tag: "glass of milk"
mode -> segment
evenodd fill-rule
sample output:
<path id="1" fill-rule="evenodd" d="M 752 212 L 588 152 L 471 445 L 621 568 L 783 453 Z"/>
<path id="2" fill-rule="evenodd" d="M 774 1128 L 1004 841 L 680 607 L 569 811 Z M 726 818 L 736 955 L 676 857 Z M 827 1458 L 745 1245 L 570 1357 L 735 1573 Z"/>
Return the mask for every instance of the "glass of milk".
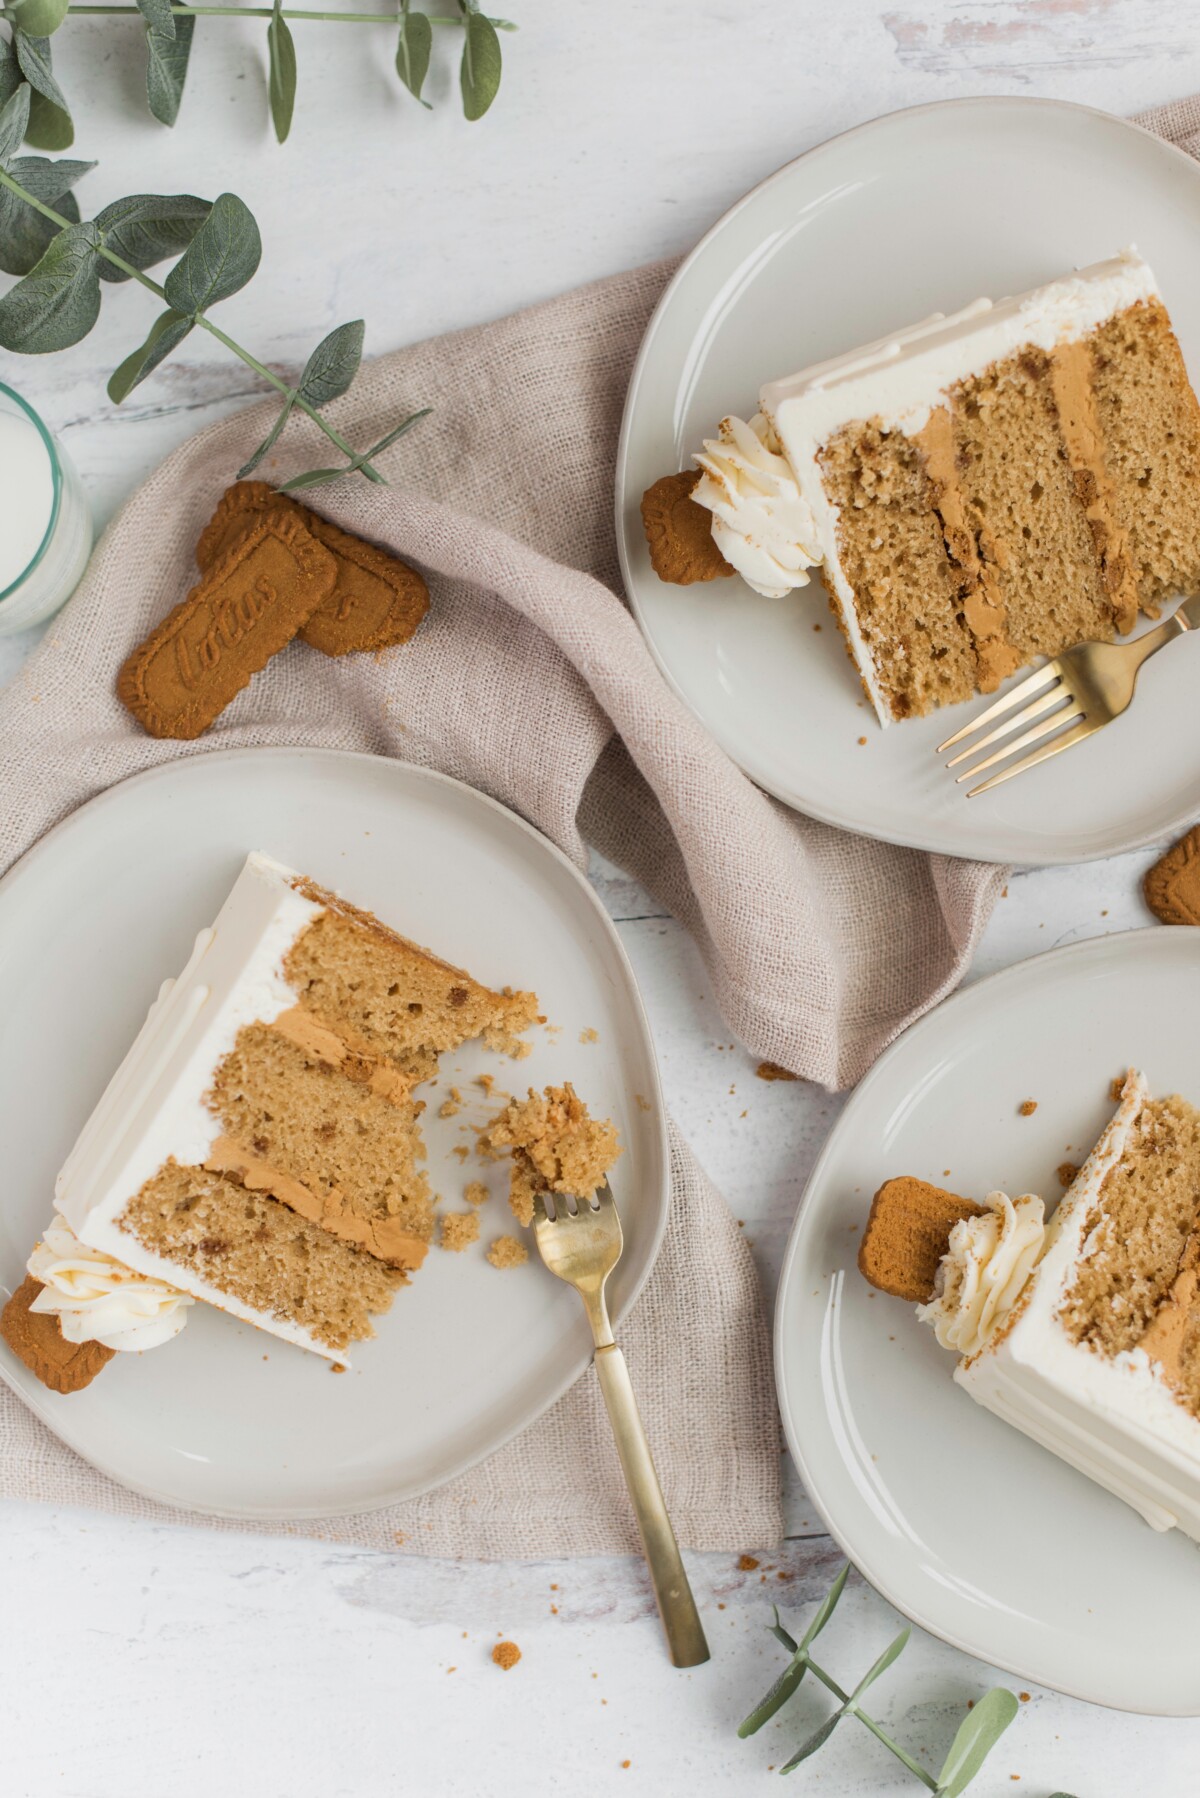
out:
<path id="1" fill-rule="evenodd" d="M 66 454 L 34 410 L 20 395 L 0 382 L 0 635 L 7 635 L 45 621 L 65 603 L 80 580 L 93 546 L 92 516 L 79 477 Z"/>

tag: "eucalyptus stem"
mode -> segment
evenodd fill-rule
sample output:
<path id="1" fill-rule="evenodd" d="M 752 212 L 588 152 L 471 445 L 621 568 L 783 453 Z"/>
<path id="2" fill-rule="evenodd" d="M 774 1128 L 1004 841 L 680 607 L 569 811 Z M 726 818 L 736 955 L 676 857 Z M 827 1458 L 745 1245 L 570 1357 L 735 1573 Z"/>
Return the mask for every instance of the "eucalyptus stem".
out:
<path id="1" fill-rule="evenodd" d="M 396 24 L 396 10 L 348 12 L 282 8 L 281 15 L 286 20 L 334 22 L 361 24 Z M 175 16 L 209 16 L 270 19 L 276 16 L 273 7 L 171 4 L 170 11 Z M 113 4 L 70 4 L 67 9 L 67 16 L 142 16 L 137 5 Z M 462 27 L 464 15 L 426 15 L 430 25 Z M 519 28 L 513 21 L 493 17 L 488 20 L 496 30 L 512 32 Z"/>
<path id="2" fill-rule="evenodd" d="M 302 398 L 282 379 L 200 312 L 195 315 L 194 323 L 207 331 L 314 422 L 334 445 L 354 463 L 368 479 L 377 484 L 387 484 L 385 478 L 367 461 L 323 418 L 318 410 Z M 0 185 L 61 229 L 70 229 L 73 223 L 30 193 L 1 166 Z M 164 287 L 102 243 L 97 250 L 104 259 L 169 305 Z"/>
<path id="3" fill-rule="evenodd" d="M 882 1744 L 912 1772 L 930 1790 L 936 1792 L 939 1784 L 924 1768 L 905 1752 L 861 1706 L 856 1703 L 852 1706 L 854 1714 Z M 850 1704 L 850 1695 L 810 1657 L 807 1663 L 809 1669 L 842 1704 Z"/>

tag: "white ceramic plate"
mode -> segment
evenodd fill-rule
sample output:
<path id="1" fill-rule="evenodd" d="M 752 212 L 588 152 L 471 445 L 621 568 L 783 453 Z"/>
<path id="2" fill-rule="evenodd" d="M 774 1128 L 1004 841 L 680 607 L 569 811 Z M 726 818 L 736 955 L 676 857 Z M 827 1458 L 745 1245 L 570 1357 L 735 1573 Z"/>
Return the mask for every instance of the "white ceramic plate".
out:
<path id="1" fill-rule="evenodd" d="M 884 117 L 808 152 L 746 196 L 706 236 L 676 274 L 648 328 L 630 386 L 618 459 L 617 525 L 625 582 L 636 615 L 667 678 L 730 756 L 762 787 L 806 814 L 879 838 L 966 857 L 1027 864 L 1071 862 L 1118 853 L 1168 833 L 1200 809 L 1200 717 L 1192 697 L 1200 675 L 1200 642 L 1183 642 L 1146 666 L 1134 709 L 1098 739 L 970 802 L 933 751 L 968 714 L 965 707 L 881 731 L 859 687 L 819 582 L 785 600 L 762 600 L 736 577 L 683 589 L 660 583 L 650 567 L 637 507 L 652 480 L 682 467 L 725 412 L 753 413 L 761 383 L 942 309 L 1020 291 L 1135 242 L 1158 275 L 1194 379 L 1200 379 L 1200 165 L 1141 129 L 1096 111 L 1054 101 L 999 98 L 944 103 Z"/>
<path id="2" fill-rule="evenodd" d="M 470 1103 L 452 1121 L 425 1114 L 432 1184 L 460 1211 L 464 1183 L 483 1174 L 451 1153 L 490 1109 L 471 1077 L 486 1069 L 508 1091 L 570 1079 L 598 1115 L 614 1117 L 626 1149 L 613 1179 L 627 1246 L 612 1285 L 617 1315 L 626 1312 L 649 1274 L 665 1226 L 669 1188 L 664 1116 L 649 1031 L 631 971 L 613 927 L 585 881 L 552 845 L 508 810 L 453 780 L 386 760 L 333 752 L 259 749 L 200 756 L 129 779 L 76 812 L 0 882 L 0 1014 L 9 1026 L 0 1035 L 0 1135 L 6 1150 L 0 1211 L 0 1288 L 10 1292 L 51 1209 L 54 1174 L 165 977 L 183 966 L 196 931 L 214 917 L 248 849 L 260 848 L 345 894 L 489 983 L 535 989 L 554 1031 L 535 1029 L 533 1055 L 517 1063 L 472 1046 L 443 1058 L 439 1097 L 457 1083 Z M 237 1517 L 301 1517 L 368 1509 L 432 1489 L 532 1423 L 586 1368 L 591 1340 L 578 1298 L 537 1263 L 499 1273 L 483 1260 L 483 1244 L 512 1226 L 500 1167 L 490 1171 L 479 1245 L 459 1255 L 433 1250 L 346 1374 L 335 1378 L 326 1363 L 201 1305 L 174 1342 L 140 1356 L 119 1356 L 85 1392 L 64 1398 L 48 1392 L 2 1347 L 0 1373 L 68 1444 L 124 1484 L 171 1503 Z"/>
<path id="3" fill-rule="evenodd" d="M 1104 1705 L 1157 1714 L 1200 1715 L 1200 1666 L 1195 1653 L 1195 1615 L 1200 1596 L 1200 1549 L 1178 1532 L 1158 1535 L 1129 1508 L 977 1405 L 951 1378 L 954 1362 L 908 1305 L 871 1290 L 856 1269 L 857 1247 L 873 1193 L 889 1175 L 912 1174 L 976 1197 L 995 1187 L 1058 1198 L 1057 1166 L 1084 1158 L 1111 1112 L 1108 1081 L 1132 1063 L 1144 1070 L 1156 1095 L 1176 1091 L 1200 1101 L 1200 930 L 1159 928 L 1075 944 L 1019 965 L 958 993 L 913 1027 L 878 1061 L 841 1115 L 811 1176 L 785 1255 L 776 1316 L 776 1377 L 788 1440 L 812 1499 L 849 1556 L 889 1599 L 927 1630 L 1019 1676 Z M 1039 1102 L 1033 1117 L 1017 1114 L 1027 1097 Z"/>

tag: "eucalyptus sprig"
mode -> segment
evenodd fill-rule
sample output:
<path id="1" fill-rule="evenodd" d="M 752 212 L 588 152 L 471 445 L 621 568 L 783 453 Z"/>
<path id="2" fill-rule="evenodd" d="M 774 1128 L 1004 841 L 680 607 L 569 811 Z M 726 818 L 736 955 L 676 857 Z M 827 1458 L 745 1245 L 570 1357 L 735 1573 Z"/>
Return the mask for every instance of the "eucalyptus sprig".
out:
<path id="1" fill-rule="evenodd" d="M 482 118 L 495 99 L 501 82 L 502 54 L 499 33 L 516 31 L 514 22 L 481 13 L 477 0 L 456 0 L 453 13 L 426 14 L 404 0 L 380 10 L 346 12 L 288 8 L 279 0 L 268 6 L 172 4 L 172 0 L 136 0 L 136 4 L 70 4 L 68 0 L 7 0 L 0 10 L 11 31 L 11 40 L 0 39 L 0 78 L 7 60 L 34 89 L 27 141 L 36 148 L 62 150 L 71 146 L 75 134 L 68 104 L 53 73 L 50 39 L 69 17 L 140 15 L 144 22 L 147 50 L 146 91 L 150 111 L 161 123 L 173 127 L 179 114 L 197 16 L 267 20 L 268 100 L 276 139 L 284 143 L 291 127 L 298 82 L 298 59 L 289 21 L 388 25 L 398 30 L 395 66 L 402 85 L 428 110 L 421 92 L 431 63 L 435 27 L 455 27 L 463 31 L 460 83 L 464 116 L 472 122 Z"/>
<path id="2" fill-rule="evenodd" d="M 937 1777 L 918 1764 L 863 1708 L 860 1700 L 869 1687 L 895 1662 L 907 1644 L 911 1632 L 907 1627 L 893 1640 L 849 1694 L 814 1660 L 810 1648 L 831 1618 L 844 1589 L 850 1568 L 847 1563 L 842 1568 L 799 1643 L 782 1627 L 777 1606 L 771 1632 L 792 1657 L 776 1683 L 740 1726 L 740 1738 L 756 1733 L 793 1696 L 809 1672 L 832 1693 L 839 1707 L 805 1740 L 779 1771 L 788 1774 L 822 1747 L 845 1717 L 855 1717 L 937 1798 L 958 1798 L 979 1772 L 988 1754 L 1017 1714 L 1018 1702 L 1012 1693 L 1000 1687 L 990 1689 L 963 1720 Z"/>
<path id="3" fill-rule="evenodd" d="M 294 408 L 311 418 L 348 461 L 297 475 L 285 487 L 311 487 L 353 472 L 385 485 L 372 460 L 427 414 L 428 409 L 412 413 L 370 448 L 357 450 L 322 416 L 321 407 L 348 391 L 362 357 L 364 327 L 361 320 L 337 327 L 315 348 L 294 388 L 211 321 L 208 310 L 243 289 L 258 270 L 262 242 L 254 216 L 237 196 L 225 192 L 212 203 L 192 195 L 134 195 L 107 206 L 85 223 L 71 189 L 95 164 L 18 156 L 33 107 L 33 83 L 21 82 L 0 106 L 0 268 L 23 277 L 0 300 L 0 347 L 22 354 L 45 354 L 68 348 L 86 336 L 99 318 L 103 282 L 137 281 L 166 304 L 143 343 L 125 359 L 108 381 L 108 396 L 119 405 L 196 327 L 205 330 L 284 396 L 283 408 L 270 433 L 241 472 L 249 473 L 272 447 Z M 161 284 L 144 271 L 177 257 Z"/>

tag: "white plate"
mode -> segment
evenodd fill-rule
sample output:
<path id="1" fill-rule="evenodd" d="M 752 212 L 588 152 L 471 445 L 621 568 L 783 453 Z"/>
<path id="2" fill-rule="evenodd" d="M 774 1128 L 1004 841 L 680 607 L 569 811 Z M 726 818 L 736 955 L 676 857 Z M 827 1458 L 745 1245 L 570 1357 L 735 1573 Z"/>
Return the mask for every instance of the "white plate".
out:
<path id="1" fill-rule="evenodd" d="M 0 882 L 0 1091 L 5 1177 L 0 1209 L 0 1288 L 12 1290 L 51 1208 L 54 1174 L 165 977 L 183 966 L 196 931 L 213 919 L 248 849 L 260 848 L 378 913 L 386 921 L 490 983 L 535 989 L 554 1031 L 534 1029 L 532 1056 L 517 1063 L 472 1046 L 444 1058 L 436 1100 L 457 1083 L 471 1103 L 456 1120 L 425 1113 L 432 1184 L 456 1207 L 479 1166 L 461 1166 L 451 1149 L 490 1109 L 470 1079 L 485 1069 L 508 1091 L 570 1079 L 597 1114 L 616 1120 L 625 1150 L 613 1179 L 627 1244 L 612 1290 L 618 1316 L 627 1311 L 650 1271 L 665 1227 L 669 1189 L 665 1125 L 652 1044 L 632 973 L 613 927 L 584 879 L 540 834 L 498 804 L 443 776 L 363 754 L 261 749 L 202 755 L 129 779 L 77 811 Z M 201 1305 L 175 1341 L 143 1356 L 119 1356 L 83 1394 L 52 1395 L 2 1348 L 0 1372 L 63 1440 L 108 1474 L 157 1499 L 227 1516 L 294 1518 L 368 1509 L 427 1491 L 477 1461 L 534 1421 L 586 1368 L 591 1340 L 577 1296 L 536 1263 L 500 1273 L 483 1260 L 483 1243 L 514 1226 L 496 1167 L 478 1246 L 458 1255 L 436 1249 L 340 1378 L 322 1361 Z"/>
<path id="2" fill-rule="evenodd" d="M 869 1289 L 854 1259 L 872 1195 L 886 1177 L 909 1173 L 976 1197 L 995 1187 L 1058 1198 L 1057 1166 L 1082 1161 L 1112 1110 L 1108 1082 L 1131 1063 L 1144 1070 L 1156 1095 L 1177 1091 L 1200 1102 L 1200 931 L 1158 928 L 1071 945 L 991 977 L 949 999 L 909 1031 L 879 1060 L 842 1113 L 813 1171 L 785 1256 L 776 1314 L 776 1368 L 781 1407 L 790 1446 L 813 1501 L 846 1552 L 889 1600 L 932 1633 L 1015 1674 L 1096 1703 L 1155 1714 L 1200 1715 L 1200 1664 L 1195 1653 L 1195 1616 L 1200 1597 L 1200 1549 L 1178 1532 L 1158 1535 L 1129 1508 L 977 1405 L 951 1378 L 954 1362 L 907 1305 Z M 1033 1117 L 1017 1114 L 1026 1097 L 1039 1102 Z"/>
<path id="3" fill-rule="evenodd" d="M 762 787 L 804 813 L 875 837 L 966 857 L 1026 864 L 1072 862 L 1113 854 L 1163 836 L 1200 809 L 1200 715 L 1191 697 L 1200 678 L 1200 643 L 1184 642 L 1146 666 L 1134 709 L 1099 738 L 974 801 L 967 801 L 933 750 L 969 714 L 965 707 L 881 731 L 862 694 L 819 583 L 785 600 L 762 600 L 736 577 L 683 589 L 660 583 L 650 566 L 637 507 L 652 480 L 682 467 L 724 413 L 755 411 L 759 384 L 942 309 L 1027 288 L 1135 242 L 1158 276 L 1194 378 L 1200 377 L 1200 168 L 1191 158 L 1138 128 L 1093 110 L 1054 101 L 995 98 L 943 103 L 884 117 L 812 150 L 748 194 L 713 228 L 678 271 L 651 321 L 631 380 L 618 459 L 616 530 L 632 608 L 665 675 L 729 755 Z"/>

